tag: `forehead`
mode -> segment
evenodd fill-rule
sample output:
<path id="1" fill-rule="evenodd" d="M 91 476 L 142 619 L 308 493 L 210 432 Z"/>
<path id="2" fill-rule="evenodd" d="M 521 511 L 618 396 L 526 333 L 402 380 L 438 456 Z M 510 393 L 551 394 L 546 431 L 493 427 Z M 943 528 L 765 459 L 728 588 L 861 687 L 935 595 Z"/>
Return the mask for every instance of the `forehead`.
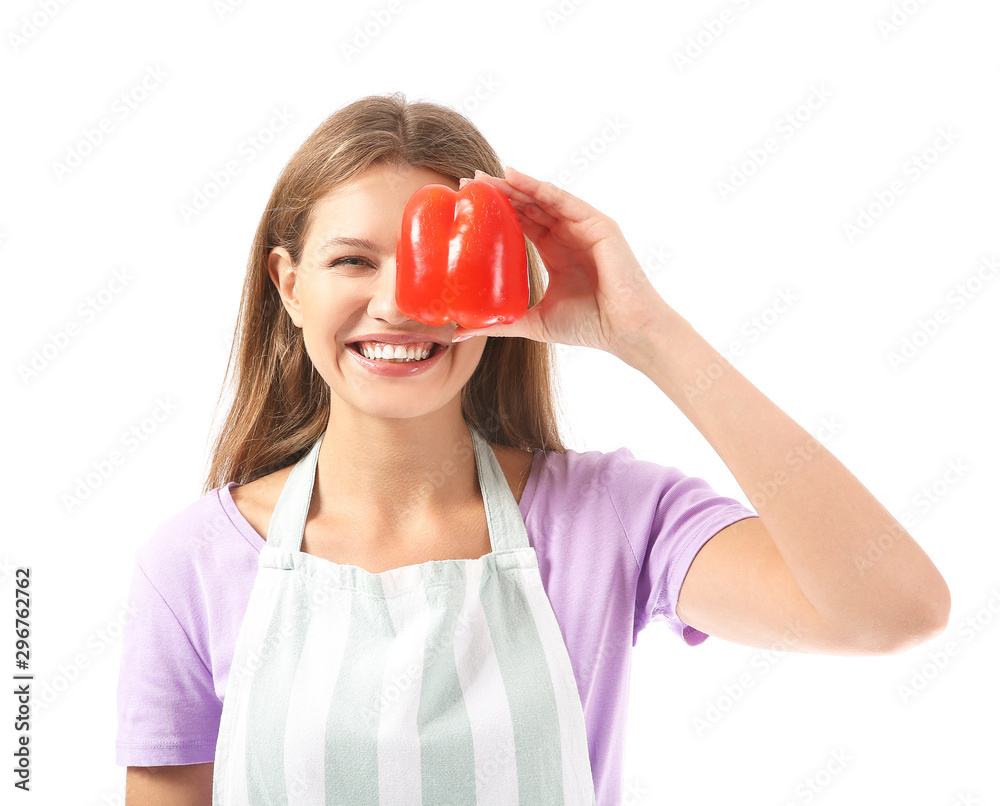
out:
<path id="1" fill-rule="evenodd" d="M 314 209 L 313 221 L 307 240 L 321 242 L 335 235 L 366 235 L 361 230 L 394 230 L 401 222 L 403 208 L 414 192 L 425 184 L 436 183 L 445 184 L 457 191 L 458 182 L 444 174 L 423 167 L 378 165 L 370 167 L 348 182 L 342 184 L 318 201 Z"/>

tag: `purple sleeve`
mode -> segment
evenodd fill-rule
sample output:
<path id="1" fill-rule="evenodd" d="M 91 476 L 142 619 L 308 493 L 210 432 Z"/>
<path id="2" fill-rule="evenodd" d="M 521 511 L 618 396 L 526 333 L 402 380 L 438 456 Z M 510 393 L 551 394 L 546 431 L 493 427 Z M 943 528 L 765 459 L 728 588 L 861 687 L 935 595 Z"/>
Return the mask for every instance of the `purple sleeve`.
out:
<path id="1" fill-rule="evenodd" d="M 702 644 L 708 635 L 680 621 L 675 611 L 682 583 L 695 557 L 704 544 L 725 527 L 740 520 L 758 515 L 735 499 L 719 495 L 702 478 L 685 476 L 679 469 L 637 459 L 627 448 L 614 451 L 610 477 L 617 481 L 610 486 L 612 500 L 639 567 L 633 631 L 633 647 L 639 633 L 651 621 L 665 620 L 673 632 L 691 646 Z"/>
<path id="2" fill-rule="evenodd" d="M 118 732 L 116 744 L 116 764 L 123 766 L 159 766 L 213 762 L 222 705 L 215 693 L 212 674 L 168 603 L 147 575 L 136 557 L 129 596 L 132 618 L 125 624 L 118 684 Z"/>

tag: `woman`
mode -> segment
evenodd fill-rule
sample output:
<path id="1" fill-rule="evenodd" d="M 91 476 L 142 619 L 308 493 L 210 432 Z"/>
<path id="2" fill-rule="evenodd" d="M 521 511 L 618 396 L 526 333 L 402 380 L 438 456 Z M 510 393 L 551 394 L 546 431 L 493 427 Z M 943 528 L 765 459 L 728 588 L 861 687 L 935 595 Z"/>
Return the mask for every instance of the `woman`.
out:
<path id="1" fill-rule="evenodd" d="M 649 620 L 664 619 L 691 646 L 713 635 L 746 645 L 837 654 L 898 652 L 943 631 L 951 608 L 948 587 L 925 553 L 847 469 L 722 358 L 654 289 L 613 221 L 572 195 L 504 166 L 473 124 L 452 110 L 396 95 L 357 100 L 327 119 L 293 156 L 272 192 L 253 244 L 240 313 L 234 399 L 216 444 L 203 498 L 167 522 L 137 554 L 132 593 L 135 615 L 125 640 L 119 690 L 118 763 L 127 766 L 128 803 L 168 803 L 515 803 L 618 804 L 630 649 Z M 404 204 L 425 183 L 463 186 L 470 176 L 498 187 L 512 202 L 529 240 L 530 309 L 515 323 L 472 331 L 408 320 L 395 302 L 395 252 Z M 629 451 L 577 453 L 561 445 L 550 390 L 550 351 L 555 343 L 604 349 L 648 376 L 699 429 L 757 505 L 757 514 L 674 469 L 635 459 Z M 867 560 L 871 542 L 885 547 L 877 561 Z M 544 295 L 539 255 L 549 276 Z"/>

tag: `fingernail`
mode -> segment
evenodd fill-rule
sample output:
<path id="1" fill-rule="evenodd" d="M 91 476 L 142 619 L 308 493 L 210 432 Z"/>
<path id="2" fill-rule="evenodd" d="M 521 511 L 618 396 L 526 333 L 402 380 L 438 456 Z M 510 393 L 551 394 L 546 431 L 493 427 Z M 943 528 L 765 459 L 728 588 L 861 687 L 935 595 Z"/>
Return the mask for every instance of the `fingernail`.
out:
<path id="1" fill-rule="evenodd" d="M 475 334 L 462 334 L 453 338 L 452 343 L 457 343 L 471 338 Z"/>
<path id="2" fill-rule="evenodd" d="M 476 168 L 475 173 L 476 177 L 480 176 L 478 175 L 489 176 L 486 173 Z"/>

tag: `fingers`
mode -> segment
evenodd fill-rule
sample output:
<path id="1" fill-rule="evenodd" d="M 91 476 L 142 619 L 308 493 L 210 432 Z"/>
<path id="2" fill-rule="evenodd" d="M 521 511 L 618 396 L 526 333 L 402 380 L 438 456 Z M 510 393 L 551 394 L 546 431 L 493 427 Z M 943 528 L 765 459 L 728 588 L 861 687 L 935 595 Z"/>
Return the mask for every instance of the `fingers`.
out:
<path id="1" fill-rule="evenodd" d="M 519 219 L 523 228 L 526 216 L 529 224 L 536 225 L 533 230 L 540 236 L 544 234 L 544 230 L 557 223 L 557 218 L 544 210 L 536 204 L 535 198 L 511 187 L 506 181 L 484 174 L 477 170 L 475 179 L 479 181 L 486 180 L 503 191 L 512 205 L 519 214 Z M 463 177 L 459 180 L 460 188 L 464 188 L 472 179 Z M 535 241 L 534 236 L 529 233 L 528 237 Z M 541 224 L 540 228 L 535 224 Z"/>
<path id="2" fill-rule="evenodd" d="M 596 210 L 580 199 L 548 182 L 542 182 L 507 166 L 505 174 L 508 183 L 518 190 L 530 196 L 532 201 L 549 214 L 577 222 L 600 215 Z"/>
<path id="3" fill-rule="evenodd" d="M 477 170 L 474 179 L 480 181 L 487 181 L 502 191 L 512 201 L 519 201 L 525 203 L 530 203 L 534 202 L 534 198 L 527 194 L 512 187 L 509 183 L 502 179 L 496 178 Z M 460 189 L 473 179 L 468 178 L 460 178 Z"/>
<path id="4" fill-rule="evenodd" d="M 489 182 L 503 191 L 512 202 L 516 200 L 528 204 L 534 204 L 554 219 L 562 217 L 571 222 L 579 222 L 601 216 L 598 211 L 578 198 L 551 183 L 539 181 L 508 166 L 505 170 L 505 179 L 491 176 L 479 170 L 475 171 L 474 179 Z M 460 187 L 464 187 L 465 180 L 460 180 Z"/>
<path id="5" fill-rule="evenodd" d="M 527 203 L 535 202 L 535 198 L 529 193 L 515 187 L 505 179 L 492 176 L 476 169 L 474 178 L 478 180 L 483 180 L 487 181 L 503 190 L 511 199 Z"/>
<path id="6" fill-rule="evenodd" d="M 514 205 L 523 233 L 535 244 L 539 243 L 549 232 L 549 227 L 540 223 L 532 218 L 528 211 L 524 209 L 519 209 L 517 205 Z M 540 215 L 545 215 L 539 208 L 532 206 L 529 209 Z"/>
<path id="7" fill-rule="evenodd" d="M 548 229 L 555 225 L 559 221 L 556 217 L 551 215 L 537 205 L 533 203 L 526 204 L 515 200 L 510 200 L 511 205 L 519 212 L 519 217 L 523 222 L 524 218 L 528 218 L 531 222 L 539 224 Z"/>

